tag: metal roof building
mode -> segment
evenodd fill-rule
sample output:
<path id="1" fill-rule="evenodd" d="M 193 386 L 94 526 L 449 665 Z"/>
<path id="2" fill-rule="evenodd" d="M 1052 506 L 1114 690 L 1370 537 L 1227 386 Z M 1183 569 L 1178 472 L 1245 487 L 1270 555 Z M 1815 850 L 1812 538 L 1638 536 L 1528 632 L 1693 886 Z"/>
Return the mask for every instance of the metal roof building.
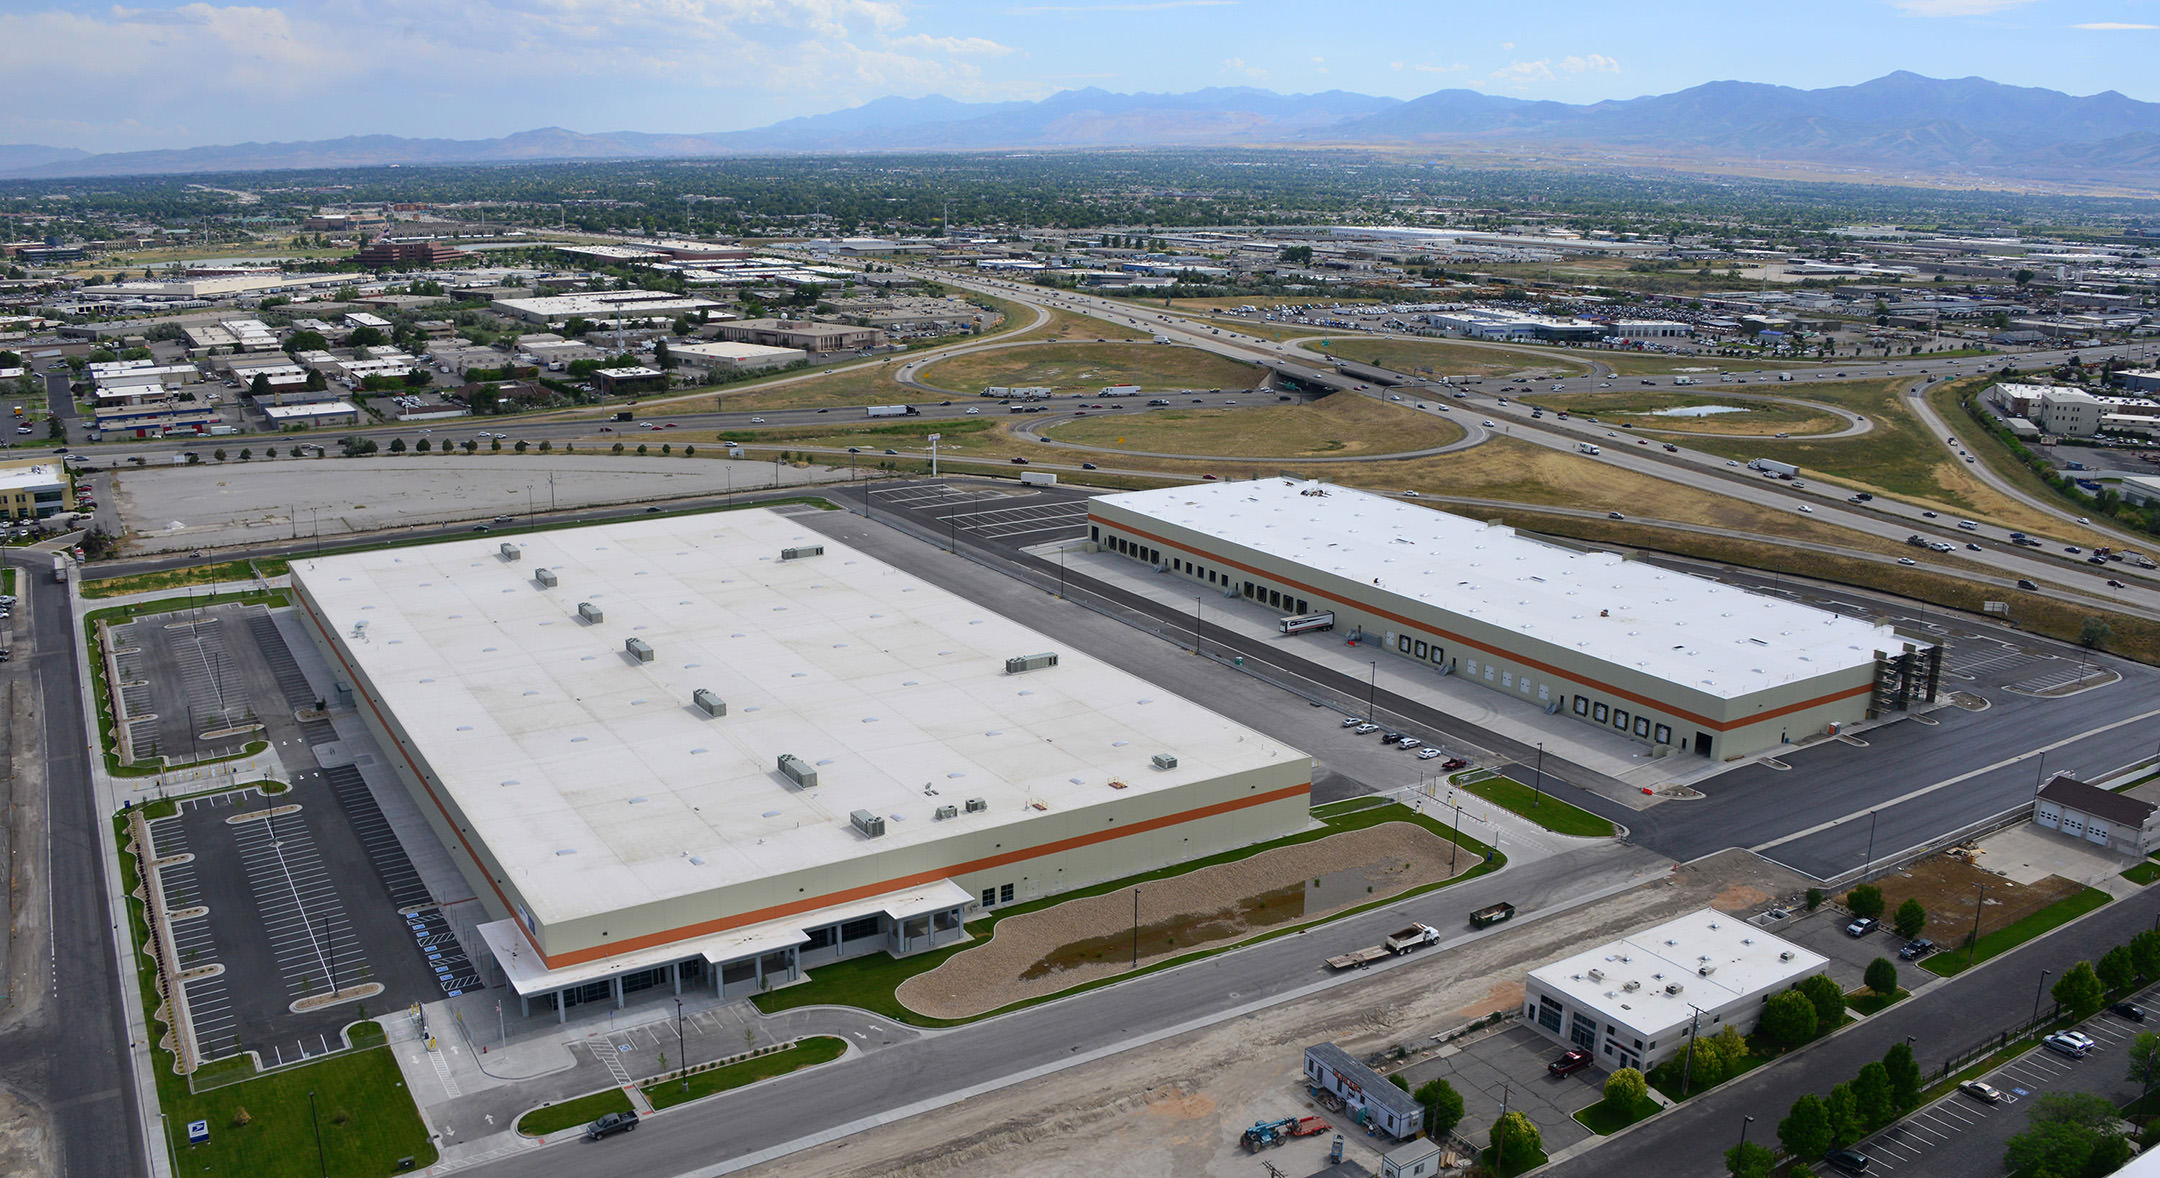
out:
<path id="1" fill-rule="evenodd" d="M 400 777 L 494 917 L 480 934 L 520 995 L 572 1004 L 689 980 L 736 995 L 797 979 L 811 965 L 884 949 L 900 955 L 952 943 L 970 911 L 1051 894 L 1275 837 L 1306 825 L 1312 765 L 1308 756 L 840 544 L 774 511 L 744 510 L 405 548 L 297 562 L 292 573 L 300 610 Z"/>
<path id="2" fill-rule="evenodd" d="M 1889 628 L 1602 552 L 1570 549 L 1410 502 L 1316 482 L 1270 478 L 1098 496 L 1090 504 L 1090 542 L 1291 615 L 1332 610 L 1337 631 L 1410 657 L 1440 675 L 1464 676 L 1555 715 L 1616 729 L 1665 751 L 1724 757 L 1747 755 L 1934 694 L 1934 648 L 1905 643 Z"/>

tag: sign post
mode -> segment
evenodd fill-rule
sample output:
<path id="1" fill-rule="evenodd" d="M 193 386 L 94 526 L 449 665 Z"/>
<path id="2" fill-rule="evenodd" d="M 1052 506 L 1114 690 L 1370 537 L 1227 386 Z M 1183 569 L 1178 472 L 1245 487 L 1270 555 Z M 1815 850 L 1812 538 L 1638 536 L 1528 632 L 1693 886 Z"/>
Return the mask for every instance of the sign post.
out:
<path id="1" fill-rule="evenodd" d="M 930 433 L 927 439 L 930 443 L 932 468 L 930 472 L 933 478 L 938 477 L 938 461 L 937 444 L 941 439 L 942 433 Z"/>

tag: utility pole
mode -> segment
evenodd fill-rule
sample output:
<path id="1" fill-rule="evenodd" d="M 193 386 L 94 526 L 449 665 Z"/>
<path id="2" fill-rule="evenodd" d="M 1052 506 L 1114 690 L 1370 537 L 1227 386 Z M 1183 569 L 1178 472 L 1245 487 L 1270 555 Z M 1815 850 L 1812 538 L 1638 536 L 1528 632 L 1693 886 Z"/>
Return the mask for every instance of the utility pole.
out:
<path id="1" fill-rule="evenodd" d="M 1137 945 L 1139 918 L 1140 896 L 1139 888 L 1134 888 L 1133 896 L 1132 968 L 1137 969 Z"/>
<path id="2" fill-rule="evenodd" d="M 687 1093 L 689 1081 L 688 1061 L 686 1054 L 686 1040 L 683 1027 L 682 1000 L 677 996 L 675 1003 L 677 1010 L 678 1052 L 678 1063 L 682 1070 L 682 1091 Z"/>
<path id="3" fill-rule="evenodd" d="M 1692 1056 L 1699 1028 L 1700 1009 L 1690 1004 L 1690 1008 L 1692 1012 L 1687 1053 L 1683 1062 L 1683 1085 L 1682 1100 L 1686 1099 L 1690 1091 Z"/>
<path id="4" fill-rule="evenodd" d="M 1981 917 L 1985 898 L 1985 884 L 1979 886 L 1976 904 L 1974 927 L 1971 936 L 1971 941 L 1968 948 L 1968 969 L 1973 965 L 1977 950 L 1977 944 L 1980 934 Z"/>
<path id="5" fill-rule="evenodd" d="M 1534 793 L 1533 808 L 1537 808 L 1541 805 L 1542 795 L 1542 760 L 1544 751 L 1542 741 L 1537 744 L 1537 755 L 1536 768 L 1534 774 Z"/>
<path id="6" fill-rule="evenodd" d="M 1872 867 L 1872 850 L 1875 837 L 1876 823 L 1880 811 L 1870 811 L 1870 830 L 1865 860 L 1861 880 L 1865 881 L 1871 873 Z"/>

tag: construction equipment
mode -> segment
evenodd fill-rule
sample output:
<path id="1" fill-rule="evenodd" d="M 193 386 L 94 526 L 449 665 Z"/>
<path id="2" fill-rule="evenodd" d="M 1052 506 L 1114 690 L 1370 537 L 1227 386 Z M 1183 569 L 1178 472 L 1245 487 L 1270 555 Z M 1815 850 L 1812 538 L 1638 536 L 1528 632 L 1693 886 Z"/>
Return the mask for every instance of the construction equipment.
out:
<path id="1" fill-rule="evenodd" d="M 1243 1145 L 1250 1151 L 1282 1145 L 1298 1122 L 1297 1117 L 1261 1121 L 1244 1131 L 1241 1138 Z"/>
<path id="2" fill-rule="evenodd" d="M 1331 1129 L 1333 1125 L 1324 1118 L 1310 1115 L 1299 1117 L 1289 1131 L 1291 1137 L 1304 1137 L 1316 1135 Z"/>

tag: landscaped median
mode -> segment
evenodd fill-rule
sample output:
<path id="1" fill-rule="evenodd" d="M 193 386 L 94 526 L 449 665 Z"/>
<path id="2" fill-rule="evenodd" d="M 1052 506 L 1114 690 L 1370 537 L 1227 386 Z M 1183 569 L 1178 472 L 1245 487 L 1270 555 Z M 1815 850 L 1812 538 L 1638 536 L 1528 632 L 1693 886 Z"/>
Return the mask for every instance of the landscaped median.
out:
<path id="1" fill-rule="evenodd" d="M 830 1036 L 813 1036 L 777 1049 L 765 1049 L 733 1062 L 701 1070 L 694 1068 L 686 1078 L 665 1078 L 647 1082 L 641 1086 L 641 1092 L 656 1110 L 662 1109 L 835 1060 L 845 1053 L 847 1046 L 845 1040 Z"/>
<path id="2" fill-rule="evenodd" d="M 1395 823 L 1411 824 L 1443 841 L 1453 839 L 1446 821 L 1379 798 L 1365 797 L 1317 806 L 1311 811 L 1321 828 L 1154 871 L 984 913 L 966 926 L 972 940 L 904 959 L 876 953 L 821 966 L 804 982 L 752 997 L 764 1013 L 812 1005 L 852 1005 L 915 1026 L 953 1026 L 1133 978 L 1231 949 L 1294 933 L 1482 875 L 1504 865 L 1505 858 L 1468 835 L 1456 840 L 1461 858 L 1452 877 L 1376 896 L 1372 902 L 1336 907 L 1324 918 L 1305 920 L 1282 916 L 1274 922 L 1243 921 L 1248 928 L 1265 922 L 1263 930 L 1197 942 L 1190 936 L 1151 962 L 960 1017 L 932 1017 L 903 1004 L 897 993 L 905 983 L 939 968 L 956 955 L 985 946 L 999 922 L 1051 909 L 1069 902 L 1118 893 L 1328 837 Z M 1146 945 L 1162 920 L 1151 916 L 1138 939 Z M 1312 880 L 1317 891 L 1335 885 L 1338 881 Z M 1232 905 L 1233 915 L 1242 917 L 1250 905 Z M 1268 895 L 1247 898 L 1264 908 Z"/>
<path id="3" fill-rule="evenodd" d="M 1617 830 L 1611 821 L 1509 778 L 1480 770 L 1459 774 L 1450 780 L 1450 786 L 1473 794 L 1519 815 L 1554 833 L 1571 836 L 1595 838 L 1612 837 Z"/>
<path id="4" fill-rule="evenodd" d="M 631 1111 L 632 1104 L 623 1088 L 614 1087 L 605 1090 L 537 1108 L 521 1116 L 516 1124 L 516 1131 L 522 1135 L 538 1137 L 589 1124 L 603 1115 Z"/>
<path id="5" fill-rule="evenodd" d="M 1999 955 L 2105 905 L 2111 899 L 2106 892 L 2089 887 L 1997 930 L 1983 932 L 1976 944 L 1934 954 L 1921 963 L 1922 967 L 1942 977 L 1953 977 L 1974 965 Z"/>

